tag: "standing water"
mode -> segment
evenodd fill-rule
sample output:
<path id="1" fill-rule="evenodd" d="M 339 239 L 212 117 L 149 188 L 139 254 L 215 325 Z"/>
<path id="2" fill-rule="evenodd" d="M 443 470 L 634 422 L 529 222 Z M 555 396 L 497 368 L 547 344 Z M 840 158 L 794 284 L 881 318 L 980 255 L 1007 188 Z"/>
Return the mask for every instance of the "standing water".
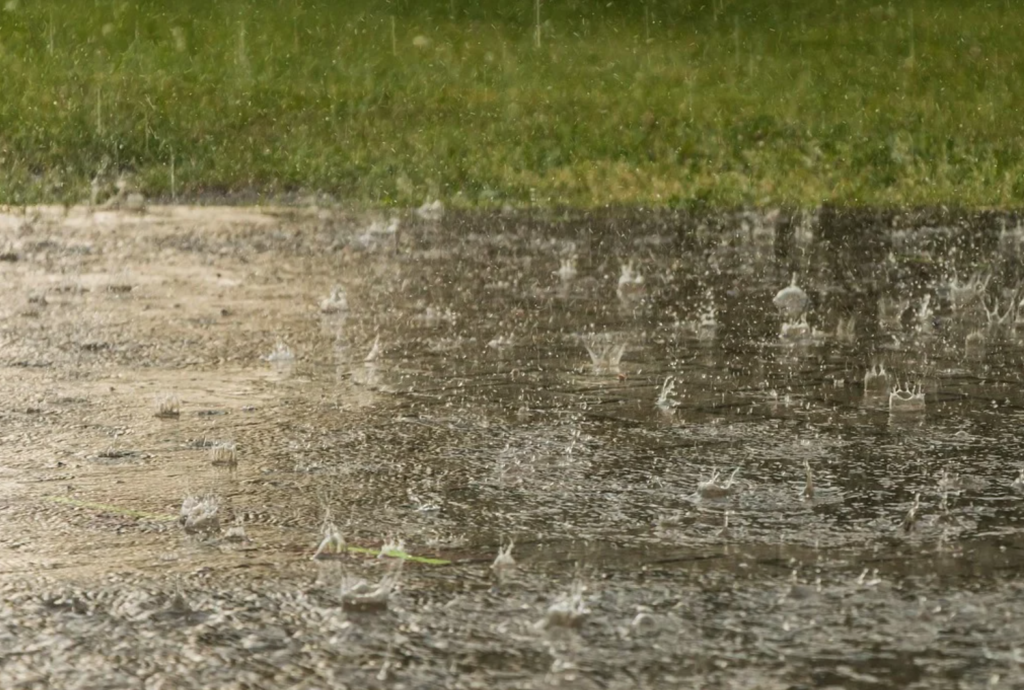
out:
<path id="1" fill-rule="evenodd" d="M 3 218 L 3 325 L 4 454 L 0 464 L 0 687 L 442 687 L 1013 687 L 1021 684 L 1024 635 L 1021 426 L 1024 347 L 1018 327 L 1024 234 L 1014 217 L 821 212 L 806 220 L 741 212 L 712 217 L 618 212 L 587 216 L 459 215 L 433 208 L 387 225 L 321 213 L 151 208 L 146 215 L 40 213 Z"/>

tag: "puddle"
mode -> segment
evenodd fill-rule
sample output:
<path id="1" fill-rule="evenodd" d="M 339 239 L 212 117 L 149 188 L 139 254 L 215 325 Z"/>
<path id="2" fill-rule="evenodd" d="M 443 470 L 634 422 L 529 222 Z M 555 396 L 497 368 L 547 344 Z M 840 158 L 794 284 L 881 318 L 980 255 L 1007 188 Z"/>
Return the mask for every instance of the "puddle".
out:
<path id="1" fill-rule="evenodd" d="M 1024 640 L 1021 431 L 1024 330 L 1017 325 L 1024 231 L 1014 216 L 921 212 L 881 215 L 824 209 L 803 221 L 741 212 L 709 219 L 671 213 L 609 212 L 588 216 L 472 215 L 359 219 L 318 210 L 154 208 L 145 216 L 50 209 L 0 216 L 2 317 L 0 519 L 0 686 L 31 687 L 44 683 L 152 687 L 380 685 L 438 685 L 454 680 L 477 687 L 878 687 L 1010 687 L 1021 683 Z"/>

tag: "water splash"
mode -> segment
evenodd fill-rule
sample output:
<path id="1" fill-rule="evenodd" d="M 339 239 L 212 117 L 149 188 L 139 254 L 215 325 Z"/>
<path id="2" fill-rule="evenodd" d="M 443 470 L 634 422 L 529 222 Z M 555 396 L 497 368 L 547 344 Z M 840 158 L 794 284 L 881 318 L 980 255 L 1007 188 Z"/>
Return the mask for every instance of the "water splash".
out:
<path id="1" fill-rule="evenodd" d="M 702 304 L 694 320 L 676 320 L 673 327 L 678 332 L 688 332 L 693 334 L 699 342 L 710 343 L 716 338 L 718 326 L 718 313 L 713 294 L 709 288 L 705 294 Z"/>
<path id="2" fill-rule="evenodd" d="M 514 540 L 510 540 L 507 545 L 499 547 L 498 554 L 492 564 L 491 568 L 495 576 L 499 581 L 503 581 L 515 568 L 516 562 L 511 553 L 514 547 Z"/>
<path id="3" fill-rule="evenodd" d="M 211 465 L 218 467 L 225 467 L 233 469 L 237 467 L 238 458 L 236 444 L 233 442 L 227 441 L 214 443 L 210 448 L 209 452 Z"/>
<path id="4" fill-rule="evenodd" d="M 182 526 L 186 534 L 208 537 L 218 535 L 221 528 L 219 516 L 220 498 L 212 493 L 203 495 L 189 495 L 184 498 L 180 510 L 179 522 Z"/>
<path id="5" fill-rule="evenodd" d="M 714 300 L 713 294 L 709 288 L 705 294 L 704 306 L 698 317 L 696 328 L 697 339 L 702 342 L 706 343 L 714 340 L 717 334 L 718 325 L 717 316 L 717 311 Z"/>
<path id="6" fill-rule="evenodd" d="M 890 392 L 889 374 L 885 369 L 884 364 L 876 363 L 866 371 L 863 383 L 866 396 L 869 392 Z"/>
<path id="7" fill-rule="evenodd" d="M 901 328 L 902 316 L 910 307 L 910 300 L 905 298 L 895 298 L 884 296 L 879 299 L 878 307 L 879 323 L 880 327 L 884 330 L 898 330 Z"/>
<path id="8" fill-rule="evenodd" d="M 323 537 L 316 549 L 312 557 L 313 560 L 339 555 L 345 552 L 346 543 L 344 537 L 334 523 L 325 522 L 323 528 Z"/>
<path id="9" fill-rule="evenodd" d="M 987 343 L 988 337 L 984 331 L 980 330 L 976 330 L 969 333 L 965 338 L 965 356 L 969 359 L 982 359 L 986 352 Z"/>
<path id="10" fill-rule="evenodd" d="M 181 403 L 177 396 L 170 394 L 166 394 L 158 400 L 158 409 L 154 416 L 164 419 L 175 419 L 180 417 L 181 409 Z"/>
<path id="11" fill-rule="evenodd" d="M 381 611 L 387 609 L 391 597 L 400 579 L 403 561 L 396 559 L 386 574 L 374 585 L 366 580 L 343 572 L 339 586 L 339 591 L 343 609 L 347 611 Z"/>
<path id="12" fill-rule="evenodd" d="M 620 362 L 629 345 L 628 339 L 621 334 L 613 333 L 593 333 L 579 336 L 591 359 L 593 374 L 615 374 L 619 373 Z"/>
<path id="13" fill-rule="evenodd" d="M 380 219 L 374 220 L 352 239 L 352 246 L 359 249 L 371 251 L 388 242 L 397 245 L 400 227 L 400 221 L 397 217 L 393 217 L 386 222 Z"/>
<path id="14" fill-rule="evenodd" d="M 716 532 L 715 536 L 721 539 L 730 539 L 733 535 L 733 530 L 730 526 L 730 510 L 725 510 L 723 514 L 723 523 L 721 528 Z"/>
<path id="15" fill-rule="evenodd" d="M 931 305 L 932 296 L 930 293 L 924 295 L 921 304 L 916 313 L 916 321 L 915 328 L 918 334 L 923 335 L 929 335 L 934 332 L 935 320 L 934 310 Z"/>
<path id="16" fill-rule="evenodd" d="M 291 349 L 286 345 L 279 341 L 275 348 L 265 359 L 270 365 L 271 369 L 275 376 L 283 379 L 292 375 L 295 368 L 295 356 Z"/>
<path id="17" fill-rule="evenodd" d="M 812 340 L 813 333 L 812 329 L 807 320 L 806 315 L 802 315 L 793 321 L 784 321 L 781 326 L 780 333 L 780 340 L 787 343 L 794 344 L 805 344 Z"/>
<path id="18" fill-rule="evenodd" d="M 809 298 L 805 291 L 797 285 L 797 274 L 794 272 L 790 285 L 780 290 L 773 299 L 773 303 L 777 309 L 781 312 L 787 321 L 796 321 L 804 314 L 809 304 Z"/>
<path id="19" fill-rule="evenodd" d="M 805 477 L 805 486 L 801 494 L 804 499 L 811 500 L 815 497 L 815 488 L 813 475 L 809 460 L 805 459 L 804 461 Z"/>
<path id="20" fill-rule="evenodd" d="M 396 558 L 401 556 L 405 551 L 405 543 L 401 538 L 394 536 L 388 536 L 382 545 L 378 554 L 378 559 L 389 558 Z"/>
<path id="21" fill-rule="evenodd" d="M 845 319 L 840 318 L 837 323 L 835 335 L 837 340 L 841 342 L 852 343 L 856 341 L 856 335 L 857 317 L 854 315 Z"/>
<path id="22" fill-rule="evenodd" d="M 554 274 L 559 278 L 560 282 L 564 284 L 573 281 L 577 275 L 577 257 L 574 255 L 561 259 L 559 269 Z"/>
<path id="23" fill-rule="evenodd" d="M 1001 313 L 999 300 L 996 298 L 982 300 L 982 304 L 986 317 L 987 325 L 987 329 L 991 332 L 1001 331 L 1016 322 L 1016 311 L 1015 296 L 1012 296 L 1006 300 L 1005 308 Z"/>
<path id="24" fill-rule="evenodd" d="M 443 202 L 435 199 L 434 201 L 427 201 L 415 210 L 415 214 L 427 222 L 435 223 L 440 221 L 443 217 L 445 208 Z"/>
<path id="25" fill-rule="evenodd" d="M 293 352 L 284 342 L 279 340 L 276 344 L 274 350 L 265 359 L 271 364 L 275 371 L 282 373 L 290 372 L 294 366 L 295 360 L 295 356 Z"/>
<path id="26" fill-rule="evenodd" d="M 372 390 L 382 388 L 382 378 L 380 364 L 382 349 L 380 335 L 378 334 L 375 338 L 367 354 L 363 360 L 363 365 L 361 369 L 356 369 L 351 372 L 353 382 L 359 385 L 364 386 Z"/>
<path id="27" fill-rule="evenodd" d="M 543 619 L 536 624 L 537 628 L 546 629 L 554 627 L 565 628 L 577 628 L 587 619 L 591 612 L 585 601 L 584 595 L 586 588 L 581 580 L 577 578 L 573 583 L 569 592 L 560 595 L 548 608 Z"/>
<path id="28" fill-rule="evenodd" d="M 324 298 L 320 303 L 319 307 L 321 312 L 325 314 L 337 314 L 347 311 L 348 307 L 348 302 L 345 290 L 339 286 L 334 286 L 328 297 Z"/>
<path id="29" fill-rule="evenodd" d="M 379 360 L 382 350 L 380 336 L 378 333 L 375 337 L 370 349 L 364 359 L 364 363 L 369 364 L 375 363 Z"/>
<path id="30" fill-rule="evenodd" d="M 644 293 L 644 279 L 638 270 L 634 268 L 634 263 L 630 261 L 622 265 L 621 272 L 617 285 L 617 294 L 620 301 L 629 304 L 634 303 L 640 299 Z"/>
<path id="31" fill-rule="evenodd" d="M 925 409 L 925 395 L 920 382 L 913 385 L 909 383 L 899 384 L 891 389 L 889 397 L 889 407 L 890 413 L 906 414 L 909 413 L 922 413 Z"/>
<path id="32" fill-rule="evenodd" d="M 673 411 L 680 403 L 674 398 L 675 380 L 673 376 L 667 376 L 664 381 L 655 403 L 655 406 L 660 410 L 667 413 Z"/>
<path id="33" fill-rule="evenodd" d="M 951 309 L 955 312 L 962 312 L 977 305 L 981 301 L 989 283 L 992 277 L 992 273 L 984 274 L 975 273 L 966 281 L 959 281 L 955 271 L 953 275 L 948 281 L 947 286 Z"/>
<path id="34" fill-rule="evenodd" d="M 714 469 L 710 478 L 706 480 L 699 480 L 696 494 L 698 498 L 705 499 L 719 499 L 726 498 L 734 494 L 736 485 L 735 478 L 740 468 L 736 467 L 730 475 L 727 480 L 723 481 L 717 468 Z"/>
<path id="35" fill-rule="evenodd" d="M 1024 468 L 1022 468 L 1019 473 L 1016 479 L 1012 482 L 1011 487 L 1015 493 L 1024 494 Z"/>
<path id="36" fill-rule="evenodd" d="M 909 533 L 913 531 L 919 519 L 919 514 L 921 506 L 920 499 L 920 493 L 916 493 L 913 502 L 908 510 L 901 523 L 901 528 L 904 533 Z"/>
<path id="37" fill-rule="evenodd" d="M 507 335 L 499 335 L 487 342 L 487 347 L 498 352 L 503 352 L 513 347 L 515 342 L 514 337 L 511 333 Z"/>

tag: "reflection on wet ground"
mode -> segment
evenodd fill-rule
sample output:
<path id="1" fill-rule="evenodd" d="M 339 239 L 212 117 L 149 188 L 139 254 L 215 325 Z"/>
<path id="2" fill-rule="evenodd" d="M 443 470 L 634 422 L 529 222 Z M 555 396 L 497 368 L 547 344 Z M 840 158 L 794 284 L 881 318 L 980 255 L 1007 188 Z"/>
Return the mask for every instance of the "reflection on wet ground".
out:
<path id="1" fill-rule="evenodd" d="M 860 212 L 687 214 L 609 211 L 593 214 L 446 214 L 440 219 L 343 218 L 327 213 L 176 208 L 138 216 L 47 212 L 2 219 L 4 453 L 0 462 L 0 687 L 695 687 L 1013 687 L 1023 682 L 1024 639 L 1021 420 L 1023 226 L 1014 215 Z"/>

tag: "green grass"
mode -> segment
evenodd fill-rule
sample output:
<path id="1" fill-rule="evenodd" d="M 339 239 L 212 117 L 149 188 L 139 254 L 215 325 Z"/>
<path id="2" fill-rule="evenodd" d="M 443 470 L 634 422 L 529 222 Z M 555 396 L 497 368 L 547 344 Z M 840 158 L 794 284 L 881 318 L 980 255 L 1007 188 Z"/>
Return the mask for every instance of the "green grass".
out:
<path id="1" fill-rule="evenodd" d="M 177 198 L 242 193 L 275 196 L 321 192 L 353 205 L 415 205 L 437 196 L 454 205 L 791 204 L 1019 206 L 1024 198 L 1024 4 L 1004 0 L 966 4 L 953 0 L 876 3 L 859 0 L 667 0 L 595 2 L 543 0 L 538 48 L 533 0 L 283 0 L 279 2 L 186 0 L 112 1 L 8 0 L 0 15 L 0 163 L 0 203 L 86 200 L 90 178 L 100 169 L 131 172 L 147 195 L 170 197 L 172 161 Z"/>

